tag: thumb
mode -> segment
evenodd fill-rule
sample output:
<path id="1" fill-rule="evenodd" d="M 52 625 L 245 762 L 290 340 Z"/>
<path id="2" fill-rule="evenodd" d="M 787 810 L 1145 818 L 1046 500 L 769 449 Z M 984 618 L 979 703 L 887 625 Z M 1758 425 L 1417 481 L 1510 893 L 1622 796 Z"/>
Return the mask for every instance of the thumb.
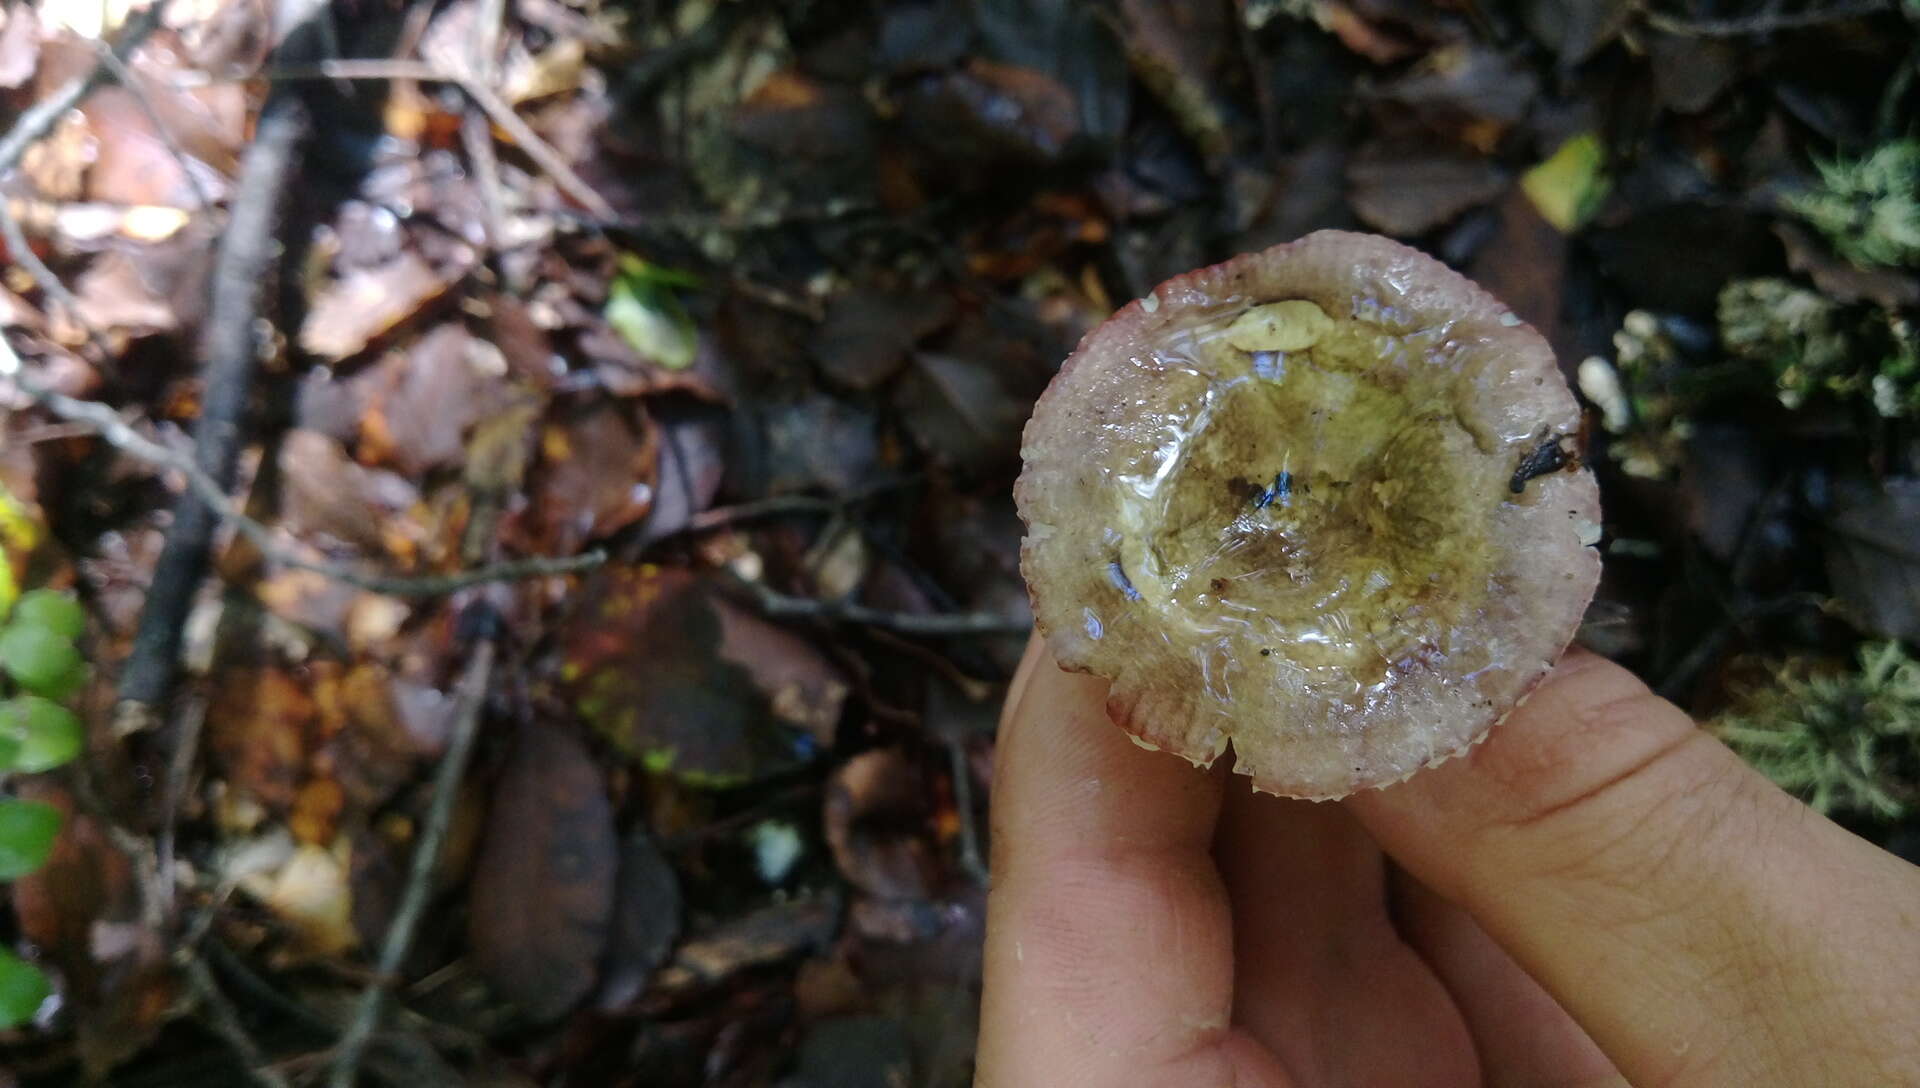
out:
<path id="1" fill-rule="evenodd" d="M 1834 825 L 1779 790 L 1624 669 L 1590 653 L 1574 651 L 1514 714 L 1468 755 L 1348 803 L 1397 863 L 1465 909 L 1571 1012 L 1632 1083 L 1920 1083 L 1920 1052 L 1908 1028 L 1920 1014 L 1920 990 L 1910 966 L 1920 960 L 1920 872 Z"/>

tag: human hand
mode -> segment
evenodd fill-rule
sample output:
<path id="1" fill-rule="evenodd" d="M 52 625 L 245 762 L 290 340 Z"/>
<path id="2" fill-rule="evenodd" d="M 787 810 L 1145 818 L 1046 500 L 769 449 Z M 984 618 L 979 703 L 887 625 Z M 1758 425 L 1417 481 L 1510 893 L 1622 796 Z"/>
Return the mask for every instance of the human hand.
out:
<path id="1" fill-rule="evenodd" d="M 1467 755 L 1336 805 L 1253 796 L 1244 781 L 1136 747 L 1104 718 L 1105 681 L 1060 671 L 1036 637 L 1012 685 L 1000 731 L 993 805 L 993 861 L 978 1079 L 983 1088 L 1389 1085 L 1920 1085 L 1920 871 L 1823 819 L 1772 785 L 1625 670 L 1591 653 L 1572 651 L 1525 704 Z"/>

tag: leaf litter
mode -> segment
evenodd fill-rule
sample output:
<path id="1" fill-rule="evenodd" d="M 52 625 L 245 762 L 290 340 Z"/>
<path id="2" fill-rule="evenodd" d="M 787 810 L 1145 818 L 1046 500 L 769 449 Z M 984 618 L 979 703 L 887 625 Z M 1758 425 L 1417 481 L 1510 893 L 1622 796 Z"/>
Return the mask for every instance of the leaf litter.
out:
<path id="1" fill-rule="evenodd" d="M 247 1062 L 199 1026 L 217 1005 L 166 954 L 185 938 L 271 1068 L 316 1068 L 345 1027 L 403 897 L 463 710 L 456 681 L 481 636 L 500 652 L 442 841 L 424 869 L 428 906 L 364 1073 L 507 1083 L 958 1085 L 970 1080 L 993 723 L 1021 641 L 1002 635 L 925 635 L 902 620 L 969 619 L 999 631 L 1029 620 L 1009 489 L 1031 400 L 1086 329 L 1164 276 L 1327 226 L 1383 230 L 1470 272 L 1540 327 L 1590 400 L 1591 459 L 1607 492 L 1607 576 L 1582 635 L 1705 717 L 1766 702 L 1769 728 L 1802 737 L 1807 676 L 1862 675 L 1919 636 L 1915 308 L 1912 19 L 1891 9 L 1774 28 L 1722 4 L 1699 25 L 1631 3 L 1476 5 L 930 0 L 872 5 L 452 1 L 423 17 L 377 4 L 336 25 L 337 53 L 367 77 L 296 81 L 316 122 L 290 184 L 252 339 L 261 358 L 236 500 L 279 550 L 224 532 L 186 622 L 186 668 L 158 729 L 114 734 L 113 698 L 182 480 L 59 420 L 0 378 L 0 589 L 74 584 L 87 608 L 86 801 L 42 775 L 6 785 L 64 814 L 47 866 L 14 882 L 3 930 L 52 982 L 48 1016 L 0 1045 L 32 1085 L 137 1068 L 174 1080 Z M 27 380 L 108 406 L 164 448 L 190 451 L 212 264 L 281 39 L 255 4 L 174 4 L 127 66 L 31 145 L 0 190 L 32 253 L 8 255 L 0 311 Z M 97 62 L 101 12 L 51 2 L 10 7 L 0 28 L 0 93 L 13 115 Z M 413 579 L 598 549 L 601 568 L 403 598 L 281 561 L 348 561 Z M 1798 764 L 1774 769 L 1808 797 L 1874 797 L 1856 826 L 1882 842 L 1915 835 L 1910 752 L 1841 791 Z M 478 637 L 459 619 L 484 598 L 500 625 Z"/>

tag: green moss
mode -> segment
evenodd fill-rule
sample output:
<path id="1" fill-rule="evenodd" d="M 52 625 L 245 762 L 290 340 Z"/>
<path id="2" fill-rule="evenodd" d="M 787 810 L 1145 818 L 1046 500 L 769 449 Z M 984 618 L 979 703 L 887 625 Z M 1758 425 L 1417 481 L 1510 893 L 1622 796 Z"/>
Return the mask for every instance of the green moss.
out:
<path id="1" fill-rule="evenodd" d="M 1721 343 L 1731 357 L 1763 366 L 1772 375 L 1781 402 L 1796 409 L 1816 396 L 1868 402 L 1883 417 L 1920 415 L 1920 348 L 1911 324 L 1897 314 L 1871 306 L 1842 306 L 1811 290 L 1782 279 L 1764 278 L 1730 282 L 1718 296 Z"/>
<path id="2" fill-rule="evenodd" d="M 1897 641 L 1864 645 L 1855 670 L 1820 672 L 1798 663 L 1776 666 L 1772 685 L 1749 694 L 1735 710 L 1711 722 L 1711 729 L 1776 784 L 1806 799 L 1817 811 L 1894 819 L 1913 811 L 1920 802 L 1920 666 Z"/>
<path id="3" fill-rule="evenodd" d="M 1839 253 L 1858 264 L 1894 266 L 1920 264 L 1920 141 L 1905 139 L 1885 143 L 1862 159 L 1819 163 L 1820 184 L 1811 190 L 1788 199 L 1788 206 L 1827 236 Z"/>

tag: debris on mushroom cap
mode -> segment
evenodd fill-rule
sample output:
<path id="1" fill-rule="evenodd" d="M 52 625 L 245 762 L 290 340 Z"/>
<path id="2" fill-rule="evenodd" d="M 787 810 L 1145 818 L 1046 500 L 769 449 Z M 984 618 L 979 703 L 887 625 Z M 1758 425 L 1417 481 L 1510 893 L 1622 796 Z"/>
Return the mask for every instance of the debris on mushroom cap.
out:
<path id="1" fill-rule="evenodd" d="M 1325 800 L 1393 782 L 1466 749 L 1517 705 L 1569 643 L 1599 579 L 1597 487 L 1574 449 L 1580 411 L 1544 339 L 1476 285 L 1418 251 L 1377 236 L 1326 231 L 1171 279 L 1088 334 L 1041 398 L 1026 429 L 1016 500 L 1027 529 L 1022 559 L 1038 625 L 1060 665 L 1110 679 L 1109 715 L 1139 742 L 1208 766 L 1232 745 L 1234 766 L 1264 792 Z"/>

